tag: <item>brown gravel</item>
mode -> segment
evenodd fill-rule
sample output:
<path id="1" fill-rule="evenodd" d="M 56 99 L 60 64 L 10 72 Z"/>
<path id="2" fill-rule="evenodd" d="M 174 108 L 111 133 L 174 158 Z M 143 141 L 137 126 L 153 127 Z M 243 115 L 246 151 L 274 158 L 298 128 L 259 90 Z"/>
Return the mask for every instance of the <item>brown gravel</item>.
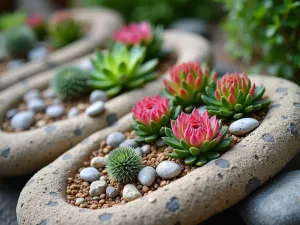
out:
<path id="1" fill-rule="evenodd" d="M 108 186 L 112 186 L 118 189 L 121 194 L 115 198 L 106 198 L 105 194 L 103 194 L 99 197 L 92 198 L 89 194 L 90 183 L 82 180 L 80 177 L 80 171 L 85 168 L 91 166 L 90 163 L 91 159 L 97 156 L 104 156 L 114 149 L 111 146 L 107 145 L 105 141 L 102 141 L 99 146 L 99 149 L 92 152 L 89 160 L 84 162 L 83 165 L 74 176 L 67 179 L 66 196 L 66 202 L 75 206 L 76 199 L 80 198 L 84 198 L 85 202 L 78 206 L 82 208 L 98 209 L 111 207 L 115 205 L 122 205 L 126 203 L 122 196 L 122 191 L 125 184 L 117 182 L 109 177 L 105 168 L 99 168 L 100 176 L 104 176 Z M 143 167 L 150 166 L 156 168 L 159 163 L 165 160 L 173 161 L 180 165 L 182 172 L 178 177 L 168 180 L 157 177 L 151 186 L 144 186 L 139 181 L 131 182 L 131 184 L 134 184 L 142 195 L 145 196 L 152 192 L 161 188 L 195 170 L 198 167 L 192 166 L 188 166 L 184 164 L 183 160 L 177 159 L 173 159 L 167 156 L 167 154 L 172 152 L 172 148 L 168 146 L 158 147 L 152 143 L 151 148 L 151 152 L 142 156 Z M 227 136 L 233 138 L 233 142 L 229 148 L 231 148 L 246 137 L 239 137 L 228 133 Z M 265 113 L 261 112 L 250 116 L 261 122 L 264 119 Z M 136 138 L 135 137 L 134 131 L 128 131 L 124 133 L 128 139 Z M 223 126 L 229 126 L 231 122 L 227 122 Z"/>
<path id="2" fill-rule="evenodd" d="M 52 119 L 47 116 L 45 112 L 40 112 L 35 114 L 35 120 L 33 124 L 30 129 L 30 130 L 35 129 L 42 126 L 39 126 L 38 121 L 44 121 L 44 125 L 52 123 L 56 121 L 63 120 L 67 118 L 68 113 L 71 108 L 75 106 L 79 109 L 80 113 L 83 113 L 85 110 L 89 105 L 89 101 L 88 97 L 82 97 L 81 99 L 74 101 L 61 101 L 61 103 L 64 107 L 65 108 L 65 112 L 64 116 L 61 117 L 56 119 Z M 157 70 L 159 75 L 159 76 L 166 72 L 168 68 L 175 64 L 176 60 L 176 58 L 174 55 L 170 55 L 166 60 L 160 63 Z M 10 124 L 10 119 L 9 121 L 6 117 L 2 124 L 1 129 L 6 132 L 20 132 L 24 130 L 13 130 L 13 129 Z M 24 101 L 22 101 L 15 107 L 13 108 L 17 108 L 19 112 L 20 111 L 26 111 L 27 107 Z M 53 103 L 54 99 L 45 98 L 43 94 L 42 93 L 41 97 L 44 101 L 47 107 Z"/>

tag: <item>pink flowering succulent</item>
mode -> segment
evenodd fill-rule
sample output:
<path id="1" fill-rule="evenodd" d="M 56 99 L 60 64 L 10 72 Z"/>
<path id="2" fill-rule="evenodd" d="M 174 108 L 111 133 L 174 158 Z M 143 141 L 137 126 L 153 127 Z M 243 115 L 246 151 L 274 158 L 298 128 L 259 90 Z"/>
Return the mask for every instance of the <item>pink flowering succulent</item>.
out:
<path id="1" fill-rule="evenodd" d="M 26 22 L 28 26 L 32 28 L 34 31 L 39 40 L 43 40 L 45 38 L 46 34 L 46 21 L 45 17 L 41 14 L 40 13 L 36 13 L 34 14 L 33 14 L 28 17 Z"/>
<path id="2" fill-rule="evenodd" d="M 210 85 L 212 81 L 216 79 L 216 73 L 210 73 L 208 68 L 202 67 L 199 62 L 188 62 L 190 63 L 185 63 L 175 66 L 169 70 L 170 80 L 163 80 L 165 88 L 164 93 L 168 98 L 175 105 L 180 105 L 185 112 L 191 112 L 195 107 L 200 106 L 202 102 L 201 95 L 205 93 L 205 88 Z"/>
<path id="3" fill-rule="evenodd" d="M 206 108 L 211 115 L 215 115 L 221 118 L 235 119 L 233 120 L 239 119 L 248 114 L 259 110 L 265 108 L 270 104 L 270 100 L 261 98 L 264 96 L 265 89 L 263 85 L 257 87 L 256 84 L 251 84 L 250 80 L 246 74 L 239 75 L 238 73 L 231 74 L 227 73 L 219 80 L 211 87 L 206 89 L 206 94 L 202 96 L 203 102 L 207 105 Z"/>
<path id="4" fill-rule="evenodd" d="M 140 141 L 152 142 L 161 136 L 164 132 L 165 126 L 169 125 L 170 118 L 175 116 L 179 114 L 180 110 L 179 108 L 170 108 L 167 97 L 163 97 L 156 95 L 152 97 L 149 96 L 144 98 L 136 103 L 136 104 L 132 109 L 133 116 L 136 123 L 132 126 L 135 131 L 135 134 L 138 136 L 136 140 L 142 142 Z"/>
<path id="5" fill-rule="evenodd" d="M 158 26 L 159 27 L 152 27 L 150 23 L 145 21 L 144 21 L 140 23 L 132 23 L 127 26 L 122 27 L 122 28 L 114 33 L 113 38 L 115 42 L 119 42 L 127 46 L 131 47 L 137 45 L 143 46 L 147 48 L 147 59 L 150 59 L 158 57 L 162 54 L 161 48 L 162 40 L 161 34 L 162 32 L 162 28 Z"/>
<path id="6" fill-rule="evenodd" d="M 164 141 L 173 148 L 173 152 L 168 155 L 172 158 L 179 158 L 184 159 L 185 163 L 188 165 L 196 164 L 198 166 L 202 166 L 207 162 L 212 159 L 218 158 L 221 154 L 218 152 L 225 150 L 230 144 L 232 140 L 225 137 L 227 133 L 228 128 L 222 128 L 222 123 L 214 116 L 210 118 L 208 113 L 209 112 L 205 111 L 201 114 L 195 108 L 189 116 L 183 112 L 181 114 L 177 119 L 171 121 L 171 128 L 166 128 L 166 133 L 167 137 L 163 137 Z"/>

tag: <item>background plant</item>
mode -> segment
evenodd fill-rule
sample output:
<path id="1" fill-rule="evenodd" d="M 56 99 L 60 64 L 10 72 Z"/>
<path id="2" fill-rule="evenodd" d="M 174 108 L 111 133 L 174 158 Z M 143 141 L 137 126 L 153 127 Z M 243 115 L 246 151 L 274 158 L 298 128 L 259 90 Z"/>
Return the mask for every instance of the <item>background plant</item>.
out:
<path id="1" fill-rule="evenodd" d="M 14 11 L 16 12 L 6 13 L 1 15 L 0 18 L 0 31 L 3 31 L 9 29 L 18 27 L 24 24 L 25 24 L 26 18 L 27 16 L 25 12 L 19 11 Z"/>
<path id="2" fill-rule="evenodd" d="M 228 41 L 227 46 L 230 52 L 234 57 L 238 57 L 249 63 L 254 59 L 258 61 L 258 65 L 254 67 L 252 72 L 258 72 L 265 71 L 269 74 L 292 79 L 300 83 L 300 1 L 292 0 L 219 0 L 225 4 L 229 11 L 229 13 L 224 25 L 225 30 L 228 32 Z"/>
<path id="3" fill-rule="evenodd" d="M 112 8 L 116 10 L 122 14 L 126 18 L 127 22 L 131 21 L 135 21 L 148 20 L 155 24 L 162 24 L 166 25 L 176 19 L 184 17 L 197 17 L 206 20 L 217 20 L 223 15 L 222 10 L 221 4 L 213 0 L 148 0 L 129 0 L 125 1 L 115 0 L 78 0 L 76 1 L 82 3 L 85 5 L 100 5 Z"/>

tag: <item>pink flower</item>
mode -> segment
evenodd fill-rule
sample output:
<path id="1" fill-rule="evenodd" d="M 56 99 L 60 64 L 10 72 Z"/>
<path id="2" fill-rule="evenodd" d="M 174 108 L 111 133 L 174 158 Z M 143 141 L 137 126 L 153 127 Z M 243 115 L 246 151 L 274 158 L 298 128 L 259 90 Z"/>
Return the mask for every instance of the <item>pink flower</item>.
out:
<path id="1" fill-rule="evenodd" d="M 43 15 L 38 13 L 36 13 L 31 15 L 27 18 L 27 22 L 28 26 L 29 26 L 34 29 L 38 28 L 44 25 L 45 19 Z"/>
<path id="2" fill-rule="evenodd" d="M 122 27 L 119 31 L 115 32 L 113 36 L 115 41 L 120 42 L 127 45 L 137 45 L 142 43 L 143 42 L 147 44 L 151 43 L 152 37 L 152 33 L 151 26 L 147 21 L 146 23 L 145 21 L 138 24 L 134 23 L 131 23 L 130 25 Z"/>
<path id="3" fill-rule="evenodd" d="M 206 140 L 210 142 L 214 140 L 216 141 L 216 144 L 219 143 L 224 133 L 219 132 L 220 128 L 219 122 L 214 115 L 210 119 L 207 111 L 200 114 L 197 109 L 194 109 L 191 115 L 188 115 L 183 112 L 181 114 L 176 120 L 171 120 L 171 125 L 173 133 L 177 140 L 183 140 L 192 147 L 198 148 L 199 149 Z"/>
<path id="4" fill-rule="evenodd" d="M 250 81 L 246 74 L 244 74 L 241 76 L 237 73 L 232 74 L 226 73 L 222 78 L 222 79 L 217 81 L 216 83 L 216 87 L 215 96 L 218 101 L 221 101 L 222 96 L 231 104 L 237 104 L 238 102 L 238 93 L 240 89 L 242 92 L 243 98 L 249 94 L 250 94 L 251 97 L 254 97 L 255 93 L 256 86 L 254 83 L 251 87 L 251 85 Z"/>
<path id="5" fill-rule="evenodd" d="M 157 123 L 158 124 L 160 124 L 163 115 L 167 115 L 169 111 L 169 104 L 167 98 L 159 96 L 160 95 L 156 95 L 153 97 L 146 97 L 136 103 L 136 106 L 132 108 L 133 116 L 134 114 L 135 119 L 146 126 L 150 126 L 150 122 L 153 121 Z"/>

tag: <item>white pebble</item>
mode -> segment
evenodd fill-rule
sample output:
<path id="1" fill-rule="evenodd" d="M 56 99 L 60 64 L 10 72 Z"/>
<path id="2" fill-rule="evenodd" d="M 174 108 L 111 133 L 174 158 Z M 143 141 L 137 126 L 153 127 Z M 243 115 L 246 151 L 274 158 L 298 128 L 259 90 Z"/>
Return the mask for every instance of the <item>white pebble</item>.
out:
<path id="1" fill-rule="evenodd" d="M 47 107 L 46 112 L 47 115 L 51 118 L 58 118 L 64 115 L 65 111 L 64 107 L 62 105 L 56 104 L 55 105 L 51 105 Z"/>
<path id="2" fill-rule="evenodd" d="M 255 119 L 251 118 L 242 118 L 232 123 L 229 128 L 230 133 L 238 136 L 242 136 L 250 132 L 259 126 L 259 122 Z"/>
<path id="3" fill-rule="evenodd" d="M 84 198 L 77 198 L 75 202 L 75 205 L 78 206 L 86 201 L 85 200 Z"/>
<path id="4" fill-rule="evenodd" d="M 79 115 L 80 112 L 79 111 L 76 107 L 73 107 L 69 110 L 68 114 L 68 118 L 71 118 L 75 116 Z"/>
<path id="5" fill-rule="evenodd" d="M 92 103 L 99 101 L 101 101 L 105 102 L 107 99 L 106 93 L 103 91 L 99 90 L 95 90 L 90 94 L 89 98 L 89 102 Z"/>
<path id="6" fill-rule="evenodd" d="M 80 175 L 81 179 L 83 179 L 85 181 L 91 182 L 95 181 L 99 179 L 100 175 L 99 171 L 93 167 L 88 167 L 81 170 Z"/>
<path id="7" fill-rule="evenodd" d="M 99 101 L 95 102 L 88 107 L 85 111 L 87 115 L 91 116 L 95 116 L 99 114 L 103 111 L 104 111 L 104 102 L 102 101 Z"/>
<path id="8" fill-rule="evenodd" d="M 12 117 L 11 121 L 11 125 L 13 129 L 20 129 L 24 130 L 30 128 L 34 120 L 34 112 L 32 111 L 25 111 L 17 113 Z"/>
<path id="9" fill-rule="evenodd" d="M 105 167 L 106 163 L 106 159 L 104 157 L 96 156 L 98 157 L 94 157 L 91 161 L 91 166 L 97 168 L 101 168 Z"/>
<path id="10" fill-rule="evenodd" d="M 132 201 L 138 198 L 142 197 L 142 195 L 133 184 L 128 184 L 124 186 L 123 191 L 123 197 L 125 201 Z"/>
<path id="11" fill-rule="evenodd" d="M 170 161 L 163 161 L 156 167 L 156 171 L 158 175 L 159 176 L 164 179 L 171 179 L 177 176 L 181 173 L 181 168 L 177 163 Z"/>

